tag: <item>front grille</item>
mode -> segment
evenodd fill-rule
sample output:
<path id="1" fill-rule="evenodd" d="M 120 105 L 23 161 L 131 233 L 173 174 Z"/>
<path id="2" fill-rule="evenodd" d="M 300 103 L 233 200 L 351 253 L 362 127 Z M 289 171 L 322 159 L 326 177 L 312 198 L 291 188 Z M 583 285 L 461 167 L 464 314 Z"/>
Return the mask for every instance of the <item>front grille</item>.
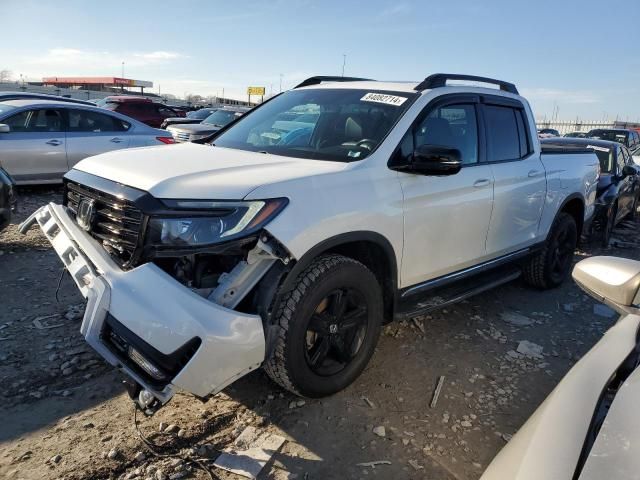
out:
<path id="1" fill-rule="evenodd" d="M 136 250 L 142 230 L 143 214 L 134 204 L 128 201 L 86 186 L 71 182 L 66 183 L 66 204 L 74 218 L 76 217 L 79 203 L 84 199 L 93 200 L 95 214 L 90 224 L 88 233 L 103 244 L 105 248 L 120 265 L 124 265 L 130 262 Z"/>
<path id="2" fill-rule="evenodd" d="M 176 131 L 175 130 L 171 132 L 176 142 L 188 142 L 190 139 L 190 132 L 186 132 Z"/>

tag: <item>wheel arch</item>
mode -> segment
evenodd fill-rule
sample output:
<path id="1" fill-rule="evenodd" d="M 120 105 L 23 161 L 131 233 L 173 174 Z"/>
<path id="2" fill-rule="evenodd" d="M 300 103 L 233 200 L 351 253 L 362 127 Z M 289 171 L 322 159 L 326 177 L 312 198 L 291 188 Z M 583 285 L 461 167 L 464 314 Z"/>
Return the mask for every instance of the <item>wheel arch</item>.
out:
<path id="1" fill-rule="evenodd" d="M 292 289 L 298 276 L 320 255 L 332 253 L 346 256 L 362 263 L 374 273 L 381 286 L 383 296 L 385 320 L 392 321 L 396 302 L 396 295 L 398 288 L 398 271 L 395 251 L 390 241 L 379 233 L 371 231 L 354 231 L 334 236 L 324 240 L 310 249 L 299 259 L 295 263 L 287 273 L 281 285 L 280 292 L 286 292 Z"/>
<path id="2" fill-rule="evenodd" d="M 579 193 L 574 193 L 565 198 L 555 216 L 552 226 L 554 225 L 558 217 L 562 213 L 567 213 L 573 217 L 576 223 L 578 235 L 579 238 L 583 231 L 585 221 L 584 217 L 585 209 L 585 201 L 583 196 Z M 548 234 L 548 236 L 551 232 L 551 228 Z"/>

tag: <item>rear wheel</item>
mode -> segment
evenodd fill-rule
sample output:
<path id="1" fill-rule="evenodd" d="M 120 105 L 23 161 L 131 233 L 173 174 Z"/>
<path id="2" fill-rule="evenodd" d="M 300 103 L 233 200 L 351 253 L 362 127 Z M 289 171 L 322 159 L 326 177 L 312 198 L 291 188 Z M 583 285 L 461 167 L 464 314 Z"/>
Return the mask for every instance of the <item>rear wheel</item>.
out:
<path id="1" fill-rule="evenodd" d="M 524 278 L 527 283 L 538 288 L 548 289 L 559 286 L 567 277 L 571 268 L 578 237 L 576 223 L 573 217 L 567 213 L 561 212 L 556 219 L 544 247 L 524 266 L 523 271 Z"/>
<path id="2" fill-rule="evenodd" d="M 333 394 L 343 389 L 355 380 L 366 366 L 374 351 L 381 329 L 383 309 L 381 289 L 376 278 L 370 270 L 362 264 L 350 258 L 338 255 L 326 255 L 318 258 L 297 278 L 295 287 L 282 298 L 277 306 L 274 320 L 277 336 L 274 349 L 265 363 L 265 370 L 272 379 L 291 392 L 305 397 L 320 397 Z"/>

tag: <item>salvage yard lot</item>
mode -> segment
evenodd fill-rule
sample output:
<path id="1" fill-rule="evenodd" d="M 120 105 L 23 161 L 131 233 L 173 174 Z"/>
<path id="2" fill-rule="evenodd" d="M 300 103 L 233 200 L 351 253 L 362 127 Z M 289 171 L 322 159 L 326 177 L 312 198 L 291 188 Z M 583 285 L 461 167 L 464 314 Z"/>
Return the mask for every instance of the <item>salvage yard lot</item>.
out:
<path id="1" fill-rule="evenodd" d="M 534 291 L 517 281 L 415 321 L 388 324 L 366 372 L 346 390 L 327 399 L 302 401 L 273 384 L 261 370 L 253 373 L 204 403 L 189 395 L 178 395 L 151 419 L 138 414 L 139 432 L 135 429 L 133 407 L 121 384 L 123 376 L 104 363 L 85 342 L 79 332 L 83 302 L 70 278 L 63 278 L 55 300 L 61 267 L 59 260 L 38 229 L 31 229 L 24 238 L 13 224 L 0 235 L 0 413 L 0 478 L 92 478 L 211 478 L 200 466 L 207 466 L 247 425 L 286 437 L 286 442 L 260 475 L 265 479 L 381 478 L 475 479 L 574 363 L 601 337 L 617 318 L 580 291 L 571 281 L 552 291 Z M 624 222 L 614 233 L 613 246 L 604 254 L 640 259 L 636 223 Z M 16 223 L 48 201 L 60 201 L 60 189 L 22 189 Z M 540 358 L 515 352 L 523 339 L 544 347 Z M 435 408 L 429 406 L 439 376 L 446 377 Z M 212 478 L 231 479 L 242 478 L 211 467 Z M 585 246 L 577 260 L 603 251 Z M 140 435 L 157 446 L 154 453 L 147 448 Z M 359 463 L 389 461 L 373 468 Z M 160 432 L 160 424 L 171 426 L 172 433 Z M 179 458 L 198 458 L 198 463 L 183 462 Z"/>

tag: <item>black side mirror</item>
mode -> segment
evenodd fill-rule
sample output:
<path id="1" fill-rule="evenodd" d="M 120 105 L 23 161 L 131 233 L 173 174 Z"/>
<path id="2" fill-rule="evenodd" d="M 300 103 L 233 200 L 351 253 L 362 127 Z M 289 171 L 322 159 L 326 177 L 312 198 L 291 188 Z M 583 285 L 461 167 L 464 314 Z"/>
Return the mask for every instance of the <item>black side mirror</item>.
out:
<path id="1" fill-rule="evenodd" d="M 425 175 L 453 175 L 458 173 L 462 167 L 461 153 L 459 149 L 444 146 L 434 145 L 421 145 L 415 149 L 413 156 L 413 160 L 410 165 L 410 172 Z"/>
<path id="2" fill-rule="evenodd" d="M 625 165 L 623 166 L 621 174 L 622 178 L 628 177 L 629 176 L 633 176 L 637 174 L 636 170 L 633 166 L 629 165 Z"/>

